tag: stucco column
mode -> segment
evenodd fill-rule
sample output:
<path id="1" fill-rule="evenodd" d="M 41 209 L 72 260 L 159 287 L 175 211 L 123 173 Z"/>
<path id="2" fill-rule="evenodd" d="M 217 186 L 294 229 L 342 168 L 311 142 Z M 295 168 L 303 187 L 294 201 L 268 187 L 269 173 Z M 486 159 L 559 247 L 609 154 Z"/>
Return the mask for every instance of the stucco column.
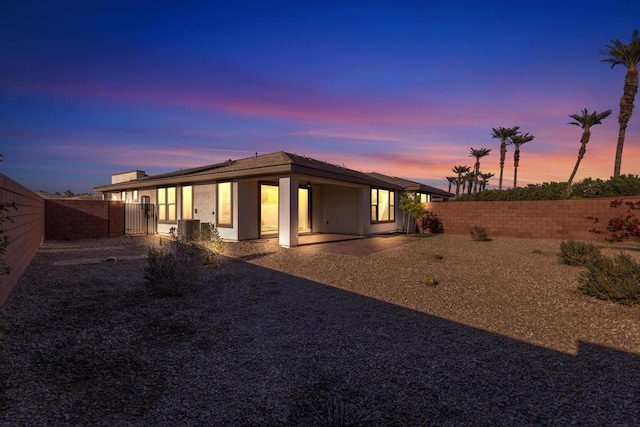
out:
<path id="1" fill-rule="evenodd" d="M 298 195 L 299 179 L 295 176 L 287 176 L 279 179 L 279 244 L 283 247 L 288 248 L 298 246 Z"/>

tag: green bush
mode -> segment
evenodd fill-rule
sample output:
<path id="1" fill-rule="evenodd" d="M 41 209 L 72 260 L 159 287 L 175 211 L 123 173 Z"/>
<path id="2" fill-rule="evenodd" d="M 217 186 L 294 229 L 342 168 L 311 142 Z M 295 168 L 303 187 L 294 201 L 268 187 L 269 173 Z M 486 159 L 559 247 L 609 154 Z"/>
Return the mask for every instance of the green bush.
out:
<path id="1" fill-rule="evenodd" d="M 596 244 L 573 240 L 561 241 L 560 250 L 558 253 L 558 261 L 562 264 L 577 266 L 584 266 L 592 263 L 602 257 L 600 249 Z"/>
<path id="2" fill-rule="evenodd" d="M 627 255 L 621 253 L 613 258 L 605 257 L 601 257 L 593 263 L 588 265 L 588 270 L 581 273 L 578 279 L 581 285 L 579 289 L 584 293 L 600 299 L 613 301 L 625 304 L 636 302 L 640 299 L 640 264 Z"/>
<path id="3" fill-rule="evenodd" d="M 470 228 L 470 232 L 472 240 L 477 241 L 489 241 L 492 239 L 490 239 L 486 230 L 484 227 L 476 226 Z"/>
<path id="4" fill-rule="evenodd" d="M 514 189 L 481 191 L 475 194 L 461 196 L 459 201 L 509 201 L 532 200 L 560 200 L 565 198 L 566 182 L 547 182 L 540 184 L 532 184 Z M 607 180 L 587 178 L 573 185 L 568 198 L 575 199 L 611 197 L 626 197 L 640 195 L 640 177 L 629 174 L 611 178 Z"/>
<path id="5" fill-rule="evenodd" d="M 193 246 L 177 240 L 174 240 L 168 243 L 161 241 L 159 248 L 149 248 L 148 253 L 148 265 L 145 269 L 144 279 L 147 290 L 150 293 L 157 296 L 181 296 L 197 281 L 199 274 L 200 254 L 200 250 Z"/>

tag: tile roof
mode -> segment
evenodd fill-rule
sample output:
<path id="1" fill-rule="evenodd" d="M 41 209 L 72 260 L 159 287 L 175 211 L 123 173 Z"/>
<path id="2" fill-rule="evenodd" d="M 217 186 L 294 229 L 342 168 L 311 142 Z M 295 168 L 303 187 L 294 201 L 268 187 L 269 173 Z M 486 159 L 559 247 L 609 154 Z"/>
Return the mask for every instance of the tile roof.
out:
<path id="1" fill-rule="evenodd" d="M 398 189 L 403 188 L 392 182 L 380 179 L 368 174 L 300 155 L 281 151 L 277 152 L 249 157 L 237 160 L 230 160 L 220 163 L 144 177 L 121 183 L 94 187 L 98 191 L 109 191 L 138 184 L 149 185 L 155 181 L 170 181 L 173 177 L 175 180 L 191 176 L 195 180 L 204 180 L 210 176 L 214 180 L 216 175 L 235 175 L 239 177 L 259 174 L 261 170 L 281 167 L 288 171 L 357 183 L 368 185 L 383 186 Z"/>

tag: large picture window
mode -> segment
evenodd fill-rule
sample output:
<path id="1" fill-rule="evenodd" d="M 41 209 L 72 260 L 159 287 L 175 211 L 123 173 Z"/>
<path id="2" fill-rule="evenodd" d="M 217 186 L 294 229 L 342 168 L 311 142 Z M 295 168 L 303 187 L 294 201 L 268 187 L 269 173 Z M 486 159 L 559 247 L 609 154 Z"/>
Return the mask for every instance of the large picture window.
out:
<path id="1" fill-rule="evenodd" d="M 395 221 L 395 195 L 394 191 L 390 190 L 372 188 L 371 193 L 371 222 L 390 222 Z"/>
<path id="2" fill-rule="evenodd" d="M 164 222 L 176 222 L 176 187 L 169 187 L 167 188 L 158 188 L 158 220 Z"/>
<path id="3" fill-rule="evenodd" d="M 193 186 L 182 186 L 182 195 L 181 199 L 182 213 L 181 219 L 193 219 Z"/>
<path id="4" fill-rule="evenodd" d="M 217 184 L 217 225 L 224 227 L 233 227 L 232 218 L 232 189 L 231 182 L 222 182 Z"/>

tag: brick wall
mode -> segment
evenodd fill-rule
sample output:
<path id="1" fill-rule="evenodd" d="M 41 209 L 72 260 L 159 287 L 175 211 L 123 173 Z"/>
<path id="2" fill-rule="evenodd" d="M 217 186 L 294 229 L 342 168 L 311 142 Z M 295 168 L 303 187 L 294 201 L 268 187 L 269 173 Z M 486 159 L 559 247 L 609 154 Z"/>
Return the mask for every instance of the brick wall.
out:
<path id="1" fill-rule="evenodd" d="M 444 232 L 454 234 L 469 234 L 469 227 L 480 226 L 485 228 L 490 236 L 592 240 L 602 240 L 610 234 L 598 234 L 589 232 L 593 227 L 604 232 L 609 219 L 626 213 L 626 207 L 611 208 L 610 203 L 617 198 L 547 201 L 511 201 L 489 202 L 434 202 L 425 204 L 426 209 L 437 214 L 444 226 Z M 634 202 L 640 200 L 640 196 L 623 198 Z M 596 224 L 587 216 L 598 217 L 600 221 Z M 636 216 L 640 216 L 640 212 L 636 211 Z"/>
<path id="2" fill-rule="evenodd" d="M 21 275 L 27 267 L 43 242 L 45 223 L 45 208 L 44 199 L 4 175 L 0 173 L 0 203 L 5 204 L 15 203 L 17 209 L 11 209 L 2 215 L 12 219 L 2 224 L 3 236 L 9 237 L 10 241 L 7 251 L 2 257 L 4 261 L 11 269 L 10 274 L 0 276 L 0 307 L 4 304 Z"/>
<path id="3" fill-rule="evenodd" d="M 86 200 L 51 199 L 46 201 L 45 236 L 46 240 L 75 240 L 79 239 L 113 237 L 124 235 L 125 228 L 124 219 L 124 202 L 118 201 Z"/>

